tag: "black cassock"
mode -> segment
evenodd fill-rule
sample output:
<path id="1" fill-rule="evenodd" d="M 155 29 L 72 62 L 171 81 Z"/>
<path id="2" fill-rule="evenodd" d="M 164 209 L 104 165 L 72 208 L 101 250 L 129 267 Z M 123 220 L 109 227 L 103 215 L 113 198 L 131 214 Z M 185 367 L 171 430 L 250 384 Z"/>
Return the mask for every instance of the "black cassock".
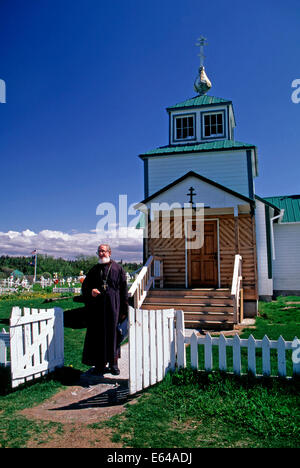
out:
<path id="1" fill-rule="evenodd" d="M 87 365 L 100 368 L 104 368 L 107 363 L 111 365 L 116 364 L 117 360 L 120 356 L 120 347 L 118 343 L 117 326 L 120 320 L 127 316 L 128 312 L 128 291 L 125 270 L 112 259 L 108 264 L 97 264 L 89 271 L 82 285 L 82 294 L 85 300 L 87 313 L 87 329 L 83 352 L 82 362 Z M 95 298 L 92 297 L 91 291 L 96 288 L 102 293 Z M 102 286 L 106 283 L 106 289 Z"/>

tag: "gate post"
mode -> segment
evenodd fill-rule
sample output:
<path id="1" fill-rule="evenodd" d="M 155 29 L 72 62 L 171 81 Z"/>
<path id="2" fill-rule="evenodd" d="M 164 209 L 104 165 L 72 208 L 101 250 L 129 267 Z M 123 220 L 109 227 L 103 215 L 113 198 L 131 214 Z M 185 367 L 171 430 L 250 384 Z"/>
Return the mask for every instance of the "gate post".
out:
<path id="1" fill-rule="evenodd" d="M 184 312 L 181 310 L 176 310 L 176 328 L 177 350 L 177 364 L 178 368 L 185 367 L 186 367 L 186 362 L 185 343 L 185 339 L 184 318 Z"/>
<path id="2" fill-rule="evenodd" d="M 129 394 L 132 394 L 136 393 L 136 366 L 135 362 L 136 356 L 136 341 L 135 318 L 135 309 L 130 306 L 128 315 L 129 319 L 129 332 L 128 336 L 129 342 Z"/>

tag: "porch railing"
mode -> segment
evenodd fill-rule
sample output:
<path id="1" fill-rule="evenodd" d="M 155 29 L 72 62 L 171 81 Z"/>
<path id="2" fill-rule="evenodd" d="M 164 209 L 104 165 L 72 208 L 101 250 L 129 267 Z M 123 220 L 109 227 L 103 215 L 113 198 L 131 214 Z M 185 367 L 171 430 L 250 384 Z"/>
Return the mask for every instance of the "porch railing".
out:
<path id="1" fill-rule="evenodd" d="M 158 279 L 159 283 L 159 287 L 162 288 L 163 286 L 163 263 L 162 259 L 158 257 L 150 256 L 145 264 L 142 268 L 137 277 L 131 286 L 128 292 L 129 298 L 133 298 L 133 308 L 140 308 L 145 299 L 150 288 L 155 285 L 155 283 Z"/>
<path id="2" fill-rule="evenodd" d="M 234 314 L 234 323 L 240 323 L 243 318 L 243 301 L 242 278 L 242 258 L 239 254 L 235 255 L 234 268 L 232 284 L 231 292 L 231 296 L 233 300 Z"/>

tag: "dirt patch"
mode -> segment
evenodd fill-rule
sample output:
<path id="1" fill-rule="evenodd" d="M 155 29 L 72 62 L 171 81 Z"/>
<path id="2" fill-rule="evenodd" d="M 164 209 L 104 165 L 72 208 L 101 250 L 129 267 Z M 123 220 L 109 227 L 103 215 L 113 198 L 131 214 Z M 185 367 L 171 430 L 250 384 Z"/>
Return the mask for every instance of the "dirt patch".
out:
<path id="1" fill-rule="evenodd" d="M 111 442 L 111 433 L 109 429 L 104 427 L 88 427 L 94 423 L 99 423 L 125 411 L 125 405 L 128 401 L 128 382 L 129 376 L 128 353 L 128 343 L 122 346 L 121 360 L 119 360 L 120 376 L 114 376 L 108 373 L 101 377 L 92 376 L 89 371 L 74 377 L 74 372 L 71 373 L 67 389 L 56 394 L 48 400 L 37 406 L 23 410 L 20 414 L 30 419 L 60 423 L 62 430 L 57 433 L 57 427 L 40 434 L 34 438 L 28 443 L 28 447 L 51 448 L 90 448 L 95 447 L 100 448 L 121 447 L 122 445 Z M 62 372 L 64 379 L 66 375 L 65 367 Z"/>
<path id="2" fill-rule="evenodd" d="M 89 424 L 107 419 L 124 411 L 124 405 L 127 399 L 128 393 L 127 380 L 126 383 L 122 382 L 106 383 L 102 383 L 86 387 L 78 386 L 72 386 L 65 390 L 58 393 L 50 399 L 35 407 L 23 410 L 20 414 L 30 418 L 41 420 L 65 423 L 85 423 Z"/>
<path id="3" fill-rule="evenodd" d="M 99 429 L 89 428 L 87 425 L 74 423 L 68 423 L 63 425 L 63 431 L 58 432 L 54 429 L 47 433 L 47 441 L 41 437 L 30 440 L 27 445 L 28 448 L 120 448 L 123 446 L 118 443 L 113 443 L 111 440 L 111 429 Z"/>
<path id="4" fill-rule="evenodd" d="M 62 429 L 58 433 L 56 427 L 45 433 L 35 437 L 28 442 L 27 446 L 31 448 L 100 448 L 121 447 L 122 445 L 111 441 L 111 430 L 107 428 L 88 427 L 94 423 L 99 423 L 125 411 L 124 405 L 127 403 L 128 391 L 128 380 L 124 379 L 100 379 L 100 382 L 95 379 L 88 378 L 90 380 L 85 380 L 78 385 L 70 386 L 65 390 L 58 393 L 48 400 L 37 406 L 23 410 L 20 414 L 30 419 L 60 423 Z"/>

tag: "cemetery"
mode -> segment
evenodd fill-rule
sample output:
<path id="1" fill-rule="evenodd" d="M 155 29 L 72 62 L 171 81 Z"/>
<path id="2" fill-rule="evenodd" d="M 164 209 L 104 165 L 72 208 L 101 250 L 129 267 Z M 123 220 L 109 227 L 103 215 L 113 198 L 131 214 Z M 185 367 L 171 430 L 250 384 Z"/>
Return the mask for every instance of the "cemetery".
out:
<path id="1" fill-rule="evenodd" d="M 69 292 L 80 293 L 80 277 L 73 277 L 63 278 L 59 280 L 44 278 L 42 274 L 40 278 L 37 282 L 31 282 L 25 276 L 22 280 L 21 278 L 16 278 L 12 276 L 6 279 L 0 280 L 0 295 L 4 294 L 17 293 L 28 292 L 34 290 L 34 285 L 39 286 L 43 290 L 46 288 L 51 288 L 54 293 L 57 292 L 63 293 L 64 292 Z"/>
<path id="2" fill-rule="evenodd" d="M 21 294 L 30 292 L 36 290 L 46 290 L 56 293 L 71 293 L 80 294 L 81 290 L 81 284 L 85 277 L 82 271 L 77 275 L 79 276 L 58 278 L 57 273 L 53 273 L 53 277 L 40 275 L 36 282 L 32 277 L 28 277 L 24 275 L 12 275 L 6 278 L 0 280 L 0 297 L 3 295 L 15 293 Z M 127 273 L 127 279 L 129 285 L 131 283 L 136 275 Z"/>

